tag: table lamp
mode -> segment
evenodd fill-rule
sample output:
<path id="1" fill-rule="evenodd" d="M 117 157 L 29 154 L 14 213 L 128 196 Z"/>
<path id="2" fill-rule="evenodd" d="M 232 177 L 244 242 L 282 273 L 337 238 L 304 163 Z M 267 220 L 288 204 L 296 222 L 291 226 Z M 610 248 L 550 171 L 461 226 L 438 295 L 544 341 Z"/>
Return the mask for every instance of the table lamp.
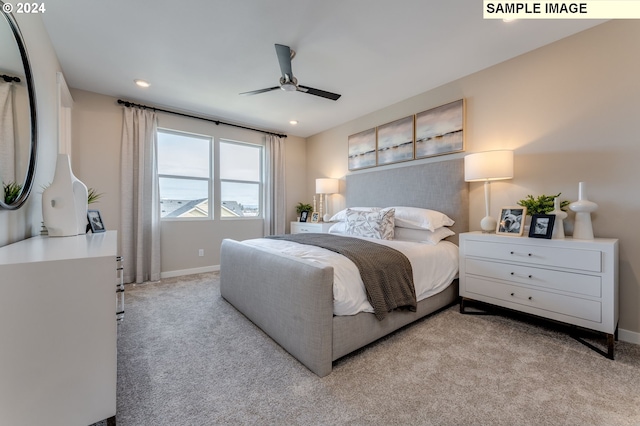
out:
<path id="1" fill-rule="evenodd" d="M 316 193 L 320 194 L 320 207 L 319 216 L 322 220 L 327 221 L 331 218 L 328 213 L 328 209 L 324 210 L 327 212 L 326 219 L 323 215 L 323 195 L 333 194 L 339 192 L 339 180 L 332 178 L 317 178 L 316 181 Z M 326 196 L 324 202 L 326 203 Z"/>
<path id="2" fill-rule="evenodd" d="M 476 153 L 468 155 L 464 158 L 465 177 L 465 181 L 470 182 L 484 181 L 485 203 L 485 216 L 481 221 L 480 225 L 483 232 L 495 232 L 497 225 L 497 220 L 490 216 L 489 189 L 490 181 L 498 180 L 513 179 L 513 151 L 505 150 L 499 150 Z"/>

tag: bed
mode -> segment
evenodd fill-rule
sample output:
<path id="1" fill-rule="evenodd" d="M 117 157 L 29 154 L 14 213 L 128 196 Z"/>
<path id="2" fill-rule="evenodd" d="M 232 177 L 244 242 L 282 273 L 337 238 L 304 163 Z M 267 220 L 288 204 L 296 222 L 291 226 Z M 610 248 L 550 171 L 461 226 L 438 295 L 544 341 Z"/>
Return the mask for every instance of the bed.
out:
<path id="1" fill-rule="evenodd" d="M 221 246 L 220 295 L 310 370 L 320 377 L 330 374 L 334 361 L 404 326 L 455 302 L 458 296 L 457 280 L 431 296 L 418 302 L 415 311 L 405 310 L 392 311 L 381 322 L 371 312 L 362 312 L 352 315 L 334 315 L 334 296 L 333 291 L 334 267 L 300 258 L 244 242 L 225 239 Z M 463 159 L 458 159 L 381 170 L 363 171 L 346 176 L 346 207 L 365 206 L 404 206 L 431 209 L 444 213 L 456 221 L 450 228 L 457 234 L 446 239 L 457 244 L 457 235 L 468 230 L 468 186 L 463 177 Z"/>

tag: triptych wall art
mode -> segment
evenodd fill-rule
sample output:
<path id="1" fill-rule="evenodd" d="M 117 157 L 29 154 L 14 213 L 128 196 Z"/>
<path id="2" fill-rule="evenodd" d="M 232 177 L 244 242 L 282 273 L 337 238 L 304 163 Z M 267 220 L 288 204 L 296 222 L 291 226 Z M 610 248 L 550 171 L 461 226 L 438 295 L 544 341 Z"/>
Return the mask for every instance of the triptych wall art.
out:
<path id="1" fill-rule="evenodd" d="M 349 170 L 355 170 L 394 163 L 464 151 L 464 98 L 414 115 L 390 122 L 362 132 L 349 136 L 348 141 L 349 154 L 348 162 Z"/>

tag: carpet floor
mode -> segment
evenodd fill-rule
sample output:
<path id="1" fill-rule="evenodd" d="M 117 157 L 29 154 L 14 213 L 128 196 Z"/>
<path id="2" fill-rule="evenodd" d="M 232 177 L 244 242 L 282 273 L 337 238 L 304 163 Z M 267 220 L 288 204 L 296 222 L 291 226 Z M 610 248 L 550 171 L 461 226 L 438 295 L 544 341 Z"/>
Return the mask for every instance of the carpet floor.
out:
<path id="1" fill-rule="evenodd" d="M 325 378 L 318 378 L 220 297 L 218 273 L 209 273 L 162 280 L 158 283 L 127 286 L 125 319 L 118 327 L 118 371 L 117 422 L 119 426 L 204 425 L 634 425 L 640 425 L 640 346 L 617 341 L 615 362 L 603 357 L 567 335 L 546 325 L 505 315 L 463 315 L 453 306 L 409 326 L 335 362 L 333 372 Z"/>

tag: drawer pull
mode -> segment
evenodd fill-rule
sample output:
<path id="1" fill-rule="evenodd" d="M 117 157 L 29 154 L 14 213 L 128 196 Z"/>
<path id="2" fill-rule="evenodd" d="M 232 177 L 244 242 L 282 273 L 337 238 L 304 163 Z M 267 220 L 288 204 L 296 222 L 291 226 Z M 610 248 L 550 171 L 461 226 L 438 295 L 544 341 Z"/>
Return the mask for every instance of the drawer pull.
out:
<path id="1" fill-rule="evenodd" d="M 512 276 L 526 278 L 532 279 L 532 275 L 519 275 L 513 272 L 511 272 L 510 275 Z"/>
<path id="2" fill-rule="evenodd" d="M 531 257 L 534 255 L 531 253 L 527 253 L 528 258 L 529 257 Z M 510 251 L 511 256 L 512 255 L 516 255 L 517 254 L 513 251 Z"/>
<path id="3" fill-rule="evenodd" d="M 515 293 L 513 291 L 512 293 L 511 291 L 510 296 L 515 297 Z M 532 296 L 528 296 L 527 298 L 530 302 L 532 300 Z"/>

